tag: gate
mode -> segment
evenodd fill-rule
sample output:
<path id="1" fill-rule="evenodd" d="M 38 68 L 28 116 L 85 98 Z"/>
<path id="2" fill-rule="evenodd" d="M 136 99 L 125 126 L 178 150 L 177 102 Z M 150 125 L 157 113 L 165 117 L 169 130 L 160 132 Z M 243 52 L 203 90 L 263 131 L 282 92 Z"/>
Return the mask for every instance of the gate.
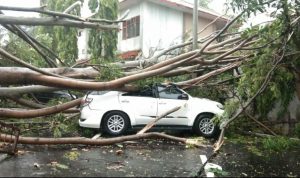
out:
<path id="1" fill-rule="evenodd" d="M 20 131 L 20 129 L 10 124 L 6 124 L 6 123 L 0 121 L 0 152 L 10 154 L 15 154 L 17 151 L 17 145 L 19 137 Z"/>

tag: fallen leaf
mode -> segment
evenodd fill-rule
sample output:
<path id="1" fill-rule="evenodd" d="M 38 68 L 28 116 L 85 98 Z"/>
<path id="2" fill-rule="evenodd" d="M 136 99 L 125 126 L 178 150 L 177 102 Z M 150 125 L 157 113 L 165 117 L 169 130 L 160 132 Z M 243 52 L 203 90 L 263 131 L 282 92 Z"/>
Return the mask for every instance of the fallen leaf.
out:
<path id="1" fill-rule="evenodd" d="M 119 148 L 123 148 L 123 145 L 121 144 L 116 144 Z"/>
<path id="2" fill-rule="evenodd" d="M 23 150 L 18 150 L 17 153 L 19 155 L 24 155 L 25 153 L 25 151 Z"/>
<path id="3" fill-rule="evenodd" d="M 120 155 L 124 153 L 123 150 L 117 150 L 116 153 L 118 155 Z"/>
<path id="4" fill-rule="evenodd" d="M 55 166 L 58 168 L 63 169 L 68 169 L 70 168 L 66 165 L 57 163 Z"/>
<path id="5" fill-rule="evenodd" d="M 34 163 L 34 167 L 36 168 L 40 168 L 40 165 L 38 163 Z"/>
<path id="6" fill-rule="evenodd" d="M 107 169 L 112 170 L 110 169 L 115 169 L 113 170 L 119 169 L 124 167 L 124 165 L 110 165 L 112 166 L 108 166 Z"/>
<path id="7" fill-rule="evenodd" d="M 58 164 L 58 162 L 54 161 L 53 161 L 50 163 L 52 166 Z"/>

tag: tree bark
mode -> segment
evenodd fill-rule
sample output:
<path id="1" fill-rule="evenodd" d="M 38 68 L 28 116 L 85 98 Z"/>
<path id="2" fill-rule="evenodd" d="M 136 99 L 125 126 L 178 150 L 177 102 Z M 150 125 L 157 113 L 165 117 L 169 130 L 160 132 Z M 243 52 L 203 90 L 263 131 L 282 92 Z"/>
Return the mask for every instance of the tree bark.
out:
<path id="1" fill-rule="evenodd" d="M 157 117 L 153 120 L 148 123 L 144 128 L 137 133 L 138 134 L 142 134 L 144 133 L 153 127 L 156 123 L 157 122 L 164 117 L 174 112 L 178 111 L 181 107 L 182 106 L 178 106 L 164 113 Z"/>
<path id="2" fill-rule="evenodd" d="M 14 101 L 19 104 L 23 106 L 24 106 L 35 109 L 42 109 L 47 107 L 47 105 L 40 104 L 33 102 L 29 100 L 24 99 L 15 97 L 9 97 L 10 100 Z M 61 112 L 65 113 L 78 113 L 80 112 L 79 109 L 68 109 Z"/>
<path id="3" fill-rule="evenodd" d="M 153 138 L 161 138 L 168 139 L 174 141 L 183 143 L 187 143 L 187 139 L 168 135 L 166 134 L 153 132 L 151 133 L 146 133 L 138 135 L 131 135 L 118 137 L 110 138 L 97 139 L 95 140 L 87 138 L 81 137 L 59 138 L 49 138 L 27 137 L 21 137 L 20 135 L 18 143 L 24 144 L 41 145 L 49 145 L 70 144 L 75 144 L 94 145 L 98 145 L 100 146 L 109 145 L 126 141 L 130 141 L 142 139 Z M 14 140 L 14 136 L 10 137 L 11 136 L 8 137 L 4 134 L 0 134 L 0 141 L 12 142 Z"/>
<path id="4" fill-rule="evenodd" d="M 96 23 L 87 22 L 72 20 L 66 19 L 52 18 L 42 17 L 44 18 L 24 17 L 18 17 L 3 15 L 1 16 L 0 17 L 0 24 L 20 25 L 35 26 L 64 26 L 68 27 L 87 28 L 92 28 L 106 30 L 110 30 L 114 29 L 115 30 L 119 29 L 119 26 L 115 25 L 107 25 Z"/>
<path id="5" fill-rule="evenodd" d="M 98 75 L 99 77 L 99 71 L 98 71 L 91 67 L 79 68 L 72 68 L 66 67 L 62 67 L 60 68 L 39 68 L 42 70 L 46 72 L 47 72 L 63 76 L 72 78 L 85 79 L 95 79 Z M 21 75 L 40 75 L 40 73 L 34 71 L 24 67 L 0 67 L 0 73 L 8 73 L 13 72 L 13 73 L 17 72 Z M 6 81 L 1 81 L 0 83 L 4 83 Z"/>
<path id="6" fill-rule="evenodd" d="M 61 88 L 50 87 L 37 85 L 33 85 L 31 86 L 13 87 L 0 87 L 0 97 L 17 96 L 28 93 L 38 93 L 49 92 L 61 90 Z"/>
<path id="7" fill-rule="evenodd" d="M 187 86 L 196 85 L 205 80 L 206 80 L 211 77 L 215 76 L 219 74 L 227 71 L 233 69 L 241 64 L 241 62 L 236 62 L 238 63 L 231 64 L 224 67 L 210 72 L 200 76 L 187 81 L 175 83 L 180 86 Z"/>
<path id="8" fill-rule="evenodd" d="M 49 107 L 40 109 L 30 110 L 14 110 L 10 109 L 0 108 L 0 118 L 31 118 L 45 116 L 52 114 L 58 113 L 64 111 L 68 109 L 79 105 L 82 99 L 83 98 L 79 98 L 79 99 L 74 100 L 63 104 Z"/>

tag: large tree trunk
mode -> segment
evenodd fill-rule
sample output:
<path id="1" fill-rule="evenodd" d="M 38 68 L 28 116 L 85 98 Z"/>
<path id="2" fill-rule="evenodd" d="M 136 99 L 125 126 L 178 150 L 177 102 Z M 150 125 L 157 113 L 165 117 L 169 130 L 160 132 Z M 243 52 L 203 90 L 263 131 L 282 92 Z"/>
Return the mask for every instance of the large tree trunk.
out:
<path id="1" fill-rule="evenodd" d="M 79 68 L 74 68 L 62 67 L 60 68 L 40 68 L 41 70 L 67 77 L 73 78 L 84 79 L 94 79 L 99 76 L 99 71 L 98 71 L 91 67 Z M 6 73 L 12 73 L 10 72 L 16 73 L 16 72 L 20 75 L 40 75 L 40 73 L 36 72 L 24 67 L 0 67 L 0 72 L 1 74 Z M 6 81 L 1 81 L 0 83 L 4 83 Z"/>
<path id="2" fill-rule="evenodd" d="M 74 100 L 63 104 L 45 108 L 32 110 L 16 110 L 0 108 L 0 118 L 31 118 L 44 116 L 57 113 L 64 111 L 68 109 L 79 105 L 82 99 L 83 98 L 79 98 L 79 99 Z"/>
<path id="3" fill-rule="evenodd" d="M 26 17 L 18 17 L 10 16 L 4 15 L 6 16 L 0 16 L 0 24 L 22 25 L 35 26 L 63 26 L 70 27 L 87 28 L 91 28 L 100 29 L 104 30 L 119 29 L 118 25 L 106 25 L 97 23 L 85 22 L 73 20 L 55 18 L 43 17 L 44 18 Z"/>

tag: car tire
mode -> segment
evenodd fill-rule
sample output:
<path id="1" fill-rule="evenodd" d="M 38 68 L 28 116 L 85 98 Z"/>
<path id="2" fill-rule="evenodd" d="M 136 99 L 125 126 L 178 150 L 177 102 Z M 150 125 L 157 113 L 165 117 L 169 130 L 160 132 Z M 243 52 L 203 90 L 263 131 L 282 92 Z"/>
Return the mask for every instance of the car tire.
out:
<path id="1" fill-rule="evenodd" d="M 128 116 L 125 113 L 117 111 L 113 111 L 105 115 L 105 116 L 103 120 L 103 125 L 104 131 L 108 134 L 113 136 L 117 136 L 121 135 L 128 129 L 129 125 L 130 125 Z"/>
<path id="2" fill-rule="evenodd" d="M 202 114 L 198 115 L 194 124 L 193 129 L 197 134 L 202 136 L 206 138 L 213 138 L 219 135 L 220 131 L 219 127 L 212 122 L 212 118 L 214 117 L 214 114 L 204 113 L 206 114 Z"/>

